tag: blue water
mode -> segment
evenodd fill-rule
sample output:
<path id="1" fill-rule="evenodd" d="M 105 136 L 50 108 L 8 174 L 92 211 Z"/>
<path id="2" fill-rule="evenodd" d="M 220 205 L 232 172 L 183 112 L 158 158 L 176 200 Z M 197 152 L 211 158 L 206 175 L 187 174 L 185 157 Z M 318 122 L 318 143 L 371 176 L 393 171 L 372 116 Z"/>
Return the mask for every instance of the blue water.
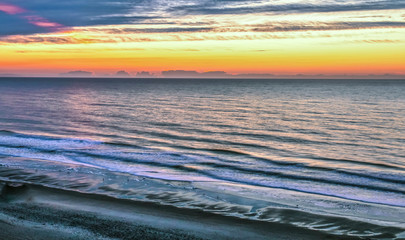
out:
<path id="1" fill-rule="evenodd" d="M 121 198 L 151 201 L 183 207 L 191 207 L 246 218 L 282 222 L 341 235 L 378 236 L 386 231 L 401 232 L 405 227 L 405 80 L 272 80 L 114 79 L 37 79 L 0 78 L 0 178 L 42 184 L 47 186 L 106 194 Z M 348 219 L 349 222 L 328 219 L 326 224 L 317 222 L 318 217 L 294 221 L 294 217 L 281 214 L 280 209 Z M 363 226 L 364 222 L 390 228 L 382 230 Z M 141 192 L 138 181 L 145 183 Z"/>

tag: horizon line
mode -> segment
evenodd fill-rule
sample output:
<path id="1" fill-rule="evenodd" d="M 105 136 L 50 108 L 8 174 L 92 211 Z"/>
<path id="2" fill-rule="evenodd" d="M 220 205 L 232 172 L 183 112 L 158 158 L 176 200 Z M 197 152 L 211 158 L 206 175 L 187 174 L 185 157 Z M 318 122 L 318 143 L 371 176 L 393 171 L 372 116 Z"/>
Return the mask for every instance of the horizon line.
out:
<path id="1" fill-rule="evenodd" d="M 124 70 L 120 70 L 113 73 L 97 73 L 92 71 L 80 70 L 71 71 L 60 73 L 48 73 L 44 72 L 36 73 L 27 73 L 21 74 L 6 72 L 0 73 L 0 77 L 29 78 L 101 78 L 105 79 L 112 78 L 143 79 L 183 79 L 245 79 L 314 79 L 358 79 L 379 79 L 377 78 L 386 79 L 401 79 L 405 78 L 405 73 L 383 73 L 379 74 L 373 73 L 364 74 L 358 73 L 341 73 L 343 74 L 335 73 L 313 73 L 315 74 L 307 73 L 284 74 L 270 73 L 230 73 L 223 71 L 210 71 L 198 72 L 194 70 L 175 70 L 153 71 L 146 71 L 128 72 Z"/>
<path id="2" fill-rule="evenodd" d="M 321 76 L 317 75 L 307 75 L 303 76 L 287 75 L 279 75 L 271 77 L 260 77 L 262 78 L 256 77 L 257 78 L 251 77 L 160 77 L 156 76 L 152 77 L 140 77 L 132 76 L 128 77 L 106 76 L 2 76 L 0 73 L 0 79 L 9 78 L 18 78 L 35 79 L 39 78 L 54 79 L 95 79 L 93 80 L 102 79 L 115 79 L 138 80 L 155 80 L 159 79 L 176 80 L 182 79 L 195 80 L 208 80 L 212 79 L 229 80 L 290 80 L 405 80 L 405 75 L 325 75 Z"/>

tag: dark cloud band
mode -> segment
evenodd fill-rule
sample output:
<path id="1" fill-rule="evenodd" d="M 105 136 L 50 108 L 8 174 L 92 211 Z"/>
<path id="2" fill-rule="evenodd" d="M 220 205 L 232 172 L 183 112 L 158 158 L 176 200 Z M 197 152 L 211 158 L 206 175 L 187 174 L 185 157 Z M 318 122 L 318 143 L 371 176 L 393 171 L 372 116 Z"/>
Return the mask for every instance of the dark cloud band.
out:
<path id="1" fill-rule="evenodd" d="M 274 2 L 259 0 L 193 0 L 189 1 L 181 0 L 177 1 L 159 0 L 61 0 L 37 0 L 33 1 L 19 0 L 0 0 L 0 6 L 4 6 L 3 13 L 0 8 L 0 36 L 13 35 L 22 35 L 36 33 L 43 33 L 60 30 L 61 27 L 47 28 L 42 26 L 49 26 L 53 23 L 64 28 L 94 26 L 100 25 L 143 24 L 158 25 L 167 24 L 168 28 L 130 29 L 116 29 L 111 32 L 146 33 L 193 32 L 218 31 L 218 26 L 202 23 L 198 26 L 187 28 L 172 27 L 168 25 L 183 23 L 175 22 L 174 18 L 198 15 L 210 16 L 222 14 L 226 15 L 251 14 L 280 14 L 303 13 L 318 13 L 352 11 L 381 10 L 405 9 L 405 0 L 381 0 L 339 1 L 315 4 L 311 4 L 298 0 L 294 3 L 284 4 L 280 1 Z M 284 31 L 322 30 L 339 29 L 352 29 L 370 27 L 404 27 L 404 22 L 393 21 L 389 22 L 365 22 L 351 22 L 327 23 L 315 25 L 310 23 L 289 25 L 265 24 L 254 27 L 249 27 L 250 31 L 261 32 Z M 25 21 L 13 14 L 19 9 L 23 9 L 27 13 L 44 20 L 35 25 L 35 21 Z M 241 31 L 245 31 L 245 26 L 228 27 L 231 32 L 237 28 Z M 14 10 L 6 6 L 15 6 Z M 221 31 L 227 29 L 222 27 Z"/>
<path id="2" fill-rule="evenodd" d="M 167 10 L 175 14 L 188 15 L 193 15 L 197 14 L 202 15 L 235 14 L 269 13 L 274 13 L 278 14 L 283 13 L 305 13 L 328 12 L 357 11 L 378 10 L 382 10 L 405 9 L 405 1 L 401 0 L 395 1 L 366 1 L 353 4 L 342 1 L 337 2 L 334 4 L 305 4 L 301 3 L 287 4 L 268 4 L 256 6 L 255 5 L 251 6 L 243 5 L 239 7 L 232 6 L 228 0 L 220 0 L 216 1 L 212 1 L 212 4 L 203 4 L 179 6 L 174 7 Z M 238 1 L 239 3 L 248 1 Z"/>

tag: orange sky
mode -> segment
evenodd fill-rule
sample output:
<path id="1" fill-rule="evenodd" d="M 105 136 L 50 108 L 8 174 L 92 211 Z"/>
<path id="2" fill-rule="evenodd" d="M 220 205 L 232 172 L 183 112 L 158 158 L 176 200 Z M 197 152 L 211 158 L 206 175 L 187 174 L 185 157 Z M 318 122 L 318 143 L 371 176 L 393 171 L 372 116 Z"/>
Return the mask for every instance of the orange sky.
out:
<path id="1" fill-rule="evenodd" d="M 0 14 L 18 17 L 30 24 L 47 30 L 42 33 L 3 34 L 0 38 L 0 74 L 39 75 L 50 76 L 74 70 L 90 71 L 98 76 L 124 70 L 132 74 L 139 71 L 158 72 L 168 70 L 225 71 L 232 74 L 248 73 L 295 74 L 405 74 L 405 25 L 397 24 L 404 22 L 405 17 L 400 10 L 388 10 L 352 11 L 333 13 L 314 12 L 308 13 L 270 14 L 266 13 L 230 14 L 194 14 L 191 19 L 187 16 L 170 16 L 170 26 L 166 23 L 145 21 L 137 24 L 108 24 L 64 27 L 64 24 L 49 19 L 36 12 L 20 16 L 29 10 L 18 6 L 1 4 L 0 0 Z M 387 24 L 388 20 L 396 24 Z"/>

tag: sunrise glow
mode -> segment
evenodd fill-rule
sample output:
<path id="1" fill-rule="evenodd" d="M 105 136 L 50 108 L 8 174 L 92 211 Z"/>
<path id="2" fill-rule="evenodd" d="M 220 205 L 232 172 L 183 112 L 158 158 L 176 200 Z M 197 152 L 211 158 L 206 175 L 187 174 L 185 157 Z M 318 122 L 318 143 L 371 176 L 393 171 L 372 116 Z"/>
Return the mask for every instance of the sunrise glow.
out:
<path id="1" fill-rule="evenodd" d="M 364 74 L 388 74 L 401 75 L 405 74 L 405 19 L 403 12 L 404 5 L 396 3 L 382 5 L 379 1 L 348 3 L 333 2 L 329 3 L 318 2 L 311 4 L 298 0 L 273 3 L 268 1 L 213 2 L 204 6 L 192 1 L 188 4 L 176 3 L 154 6 L 131 3 L 123 0 L 120 6 L 109 7 L 108 1 L 99 1 L 93 10 L 88 2 L 81 6 L 53 1 L 45 5 L 17 1 L 12 4 L 0 1 L 0 17 L 1 21 L 0 40 L 0 74 L 41 75 L 50 76 L 69 71 L 80 70 L 92 72 L 96 76 L 103 76 L 123 69 L 131 74 L 141 71 L 157 73 L 168 70 L 183 70 L 203 72 L 212 71 L 224 71 L 230 74 L 274 74 L 278 75 L 311 74 Z M 80 19 L 68 11 L 80 8 Z"/>

